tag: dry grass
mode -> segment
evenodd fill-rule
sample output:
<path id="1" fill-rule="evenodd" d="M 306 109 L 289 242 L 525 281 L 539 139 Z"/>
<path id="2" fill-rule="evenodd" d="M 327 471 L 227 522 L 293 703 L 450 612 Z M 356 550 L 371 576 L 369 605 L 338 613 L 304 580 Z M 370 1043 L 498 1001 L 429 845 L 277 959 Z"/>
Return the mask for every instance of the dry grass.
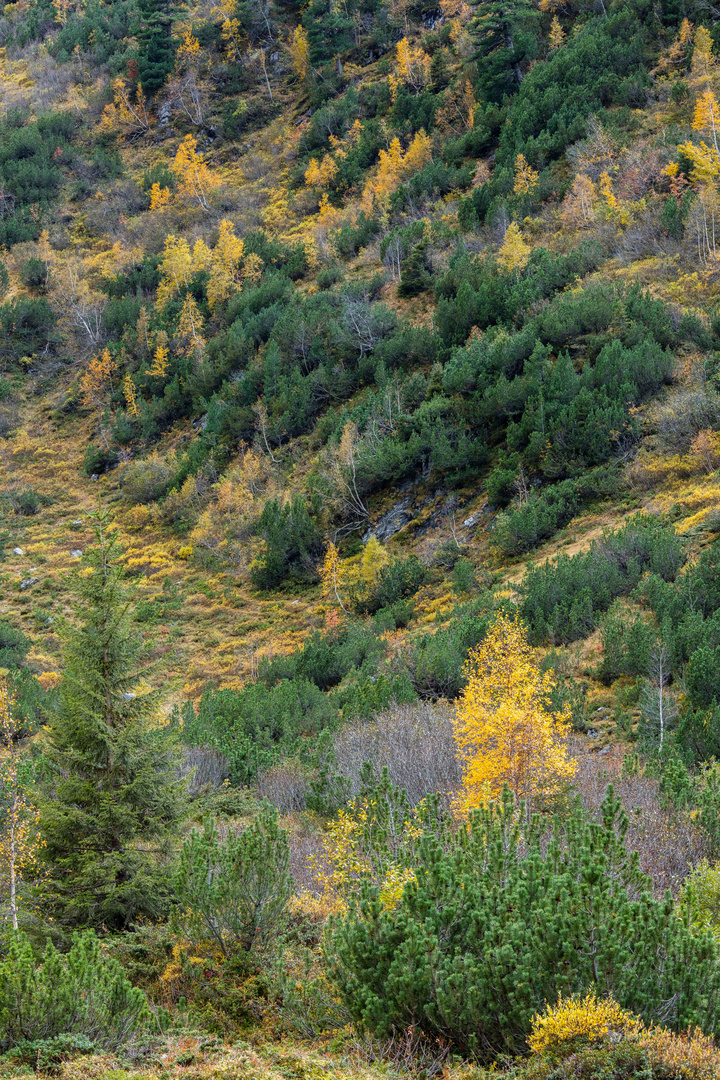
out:
<path id="1" fill-rule="evenodd" d="M 357 1051 L 338 1059 L 311 1047 L 282 1044 L 251 1046 L 241 1040 L 233 1046 L 220 1048 L 209 1046 L 202 1037 L 193 1035 L 170 1039 L 148 1062 L 128 1065 L 108 1055 L 82 1057 L 63 1063 L 54 1075 L 63 1080 L 192 1080 L 284 1080 L 290 1077 L 306 1080 L 376 1080 L 380 1076 L 388 1078 L 399 1075 L 396 1071 L 382 1066 L 378 1069 L 365 1062 Z M 7 1080 L 11 1077 L 26 1080 L 37 1075 L 33 1069 L 4 1069 L 0 1064 L 0 1080 Z"/>

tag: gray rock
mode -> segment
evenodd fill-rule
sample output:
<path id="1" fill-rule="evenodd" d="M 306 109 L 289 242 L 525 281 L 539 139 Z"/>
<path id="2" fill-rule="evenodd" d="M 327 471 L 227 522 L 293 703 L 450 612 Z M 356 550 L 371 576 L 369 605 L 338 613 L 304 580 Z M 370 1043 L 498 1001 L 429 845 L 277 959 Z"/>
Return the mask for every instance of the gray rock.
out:
<path id="1" fill-rule="evenodd" d="M 77 519 L 72 521 L 72 525 L 77 526 L 81 526 L 83 523 L 81 519 Z"/>
<path id="2" fill-rule="evenodd" d="M 13 554 L 17 556 L 21 556 L 25 554 L 23 549 L 19 548 L 21 547 L 17 547 L 13 549 Z"/>
<path id="3" fill-rule="evenodd" d="M 413 495 L 406 495 L 400 500 L 385 514 L 379 520 L 375 526 L 367 530 L 363 537 L 363 541 L 366 542 L 374 535 L 380 543 L 384 542 L 410 522 L 414 516 L 410 510 L 413 500 Z"/>
<path id="4" fill-rule="evenodd" d="M 98 481 L 99 479 L 99 474 L 92 474 L 90 478 L 92 482 L 93 481 Z"/>
<path id="5" fill-rule="evenodd" d="M 76 558 L 80 558 L 83 554 L 82 550 L 78 549 L 75 549 L 70 552 L 71 557 Z"/>
<path id="6" fill-rule="evenodd" d="M 30 578 L 24 579 L 20 582 L 21 591 L 32 586 L 38 582 L 40 578 L 34 577 Z"/>

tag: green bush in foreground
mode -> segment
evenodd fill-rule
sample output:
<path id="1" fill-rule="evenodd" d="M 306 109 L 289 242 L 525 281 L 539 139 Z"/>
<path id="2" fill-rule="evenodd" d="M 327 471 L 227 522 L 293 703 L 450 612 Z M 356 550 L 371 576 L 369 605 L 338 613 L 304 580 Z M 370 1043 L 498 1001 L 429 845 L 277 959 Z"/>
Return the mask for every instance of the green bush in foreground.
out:
<path id="1" fill-rule="evenodd" d="M 114 1050 L 126 1045 L 149 1031 L 151 1019 L 144 993 L 131 985 L 118 961 L 103 955 L 99 941 L 91 931 L 76 936 L 68 953 L 62 956 L 50 942 L 41 963 L 37 966 L 29 940 L 22 934 L 12 937 L 5 959 L 0 964 L 0 1048 L 6 1050 L 34 1040 L 50 1040 L 62 1035 L 84 1036 L 92 1044 L 101 1048 Z"/>
<path id="2" fill-rule="evenodd" d="M 415 875 L 395 909 L 383 907 L 377 887 L 365 882 L 360 901 L 330 930 L 333 975 L 352 1018 L 380 1037 L 412 1026 L 432 1038 L 446 1039 L 463 1052 L 484 1060 L 524 1052 L 532 1016 L 549 1001 L 595 988 L 650 1023 L 659 1021 L 676 1031 L 697 1024 L 706 1032 L 717 1031 L 720 972 L 715 944 L 710 933 L 693 934 L 675 913 L 671 897 L 653 899 L 649 881 L 638 869 L 637 855 L 628 853 L 624 844 L 628 820 L 610 788 L 596 822 L 577 807 L 563 823 L 556 822 L 550 841 L 540 821 L 522 826 L 509 791 L 500 804 L 473 812 L 468 827 L 442 833 L 426 832 L 420 841 Z"/>

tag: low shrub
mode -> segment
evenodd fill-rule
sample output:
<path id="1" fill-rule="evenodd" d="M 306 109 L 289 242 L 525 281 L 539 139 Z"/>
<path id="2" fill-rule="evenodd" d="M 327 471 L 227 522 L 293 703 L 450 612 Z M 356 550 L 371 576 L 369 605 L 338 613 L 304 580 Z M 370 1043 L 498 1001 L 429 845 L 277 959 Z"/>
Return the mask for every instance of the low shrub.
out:
<path id="1" fill-rule="evenodd" d="M 672 899 L 655 900 L 634 856 L 625 847 L 628 819 L 610 787 L 596 821 L 576 807 L 564 822 L 556 822 L 548 843 L 547 826 L 537 819 L 525 825 L 507 788 L 501 802 L 472 812 L 468 825 L 452 832 L 427 826 L 418 840 L 413 876 L 392 908 L 382 903 L 378 886 L 366 881 L 358 901 L 330 932 L 332 972 L 343 1000 L 354 1019 L 380 1037 L 413 1025 L 432 1038 L 446 1038 L 460 1051 L 485 1061 L 524 1051 L 534 1015 L 549 1001 L 595 987 L 649 1023 L 664 1022 L 677 1031 L 695 1023 L 711 1033 L 720 1027 L 717 993 L 720 988 L 720 964 L 711 935 L 695 935 L 675 915 Z"/>
<path id="2" fill-rule="evenodd" d="M 0 621 L 0 667 L 10 668 L 20 666 L 23 662 L 30 648 L 31 642 L 22 632 L 5 621 Z"/>
<path id="3" fill-rule="evenodd" d="M 292 880 L 289 870 L 289 851 L 287 835 L 278 823 L 277 810 L 267 802 L 253 821 L 239 833 L 227 832 L 222 836 L 210 818 L 205 820 L 202 832 L 193 831 L 182 847 L 175 882 L 175 890 L 179 903 L 177 919 L 186 937 L 194 943 L 213 942 L 227 959 L 238 950 L 247 953 L 264 948 L 277 941 L 292 890 Z"/>
<path id="4" fill-rule="evenodd" d="M 41 963 L 37 965 L 29 939 L 20 933 L 10 940 L 6 956 L 0 963 L 0 1046 L 5 1050 L 37 1040 L 53 1040 L 60 1036 L 86 1037 L 90 1045 L 106 1049 L 125 1047 L 147 1034 L 151 1028 L 151 1019 L 144 993 L 131 985 L 118 961 L 103 954 L 99 941 L 91 931 L 75 937 L 67 954 L 63 956 L 49 943 Z"/>
<path id="5" fill-rule="evenodd" d="M 523 579 L 521 613 L 530 626 L 533 643 L 549 640 L 555 644 L 568 644 L 591 633 L 596 627 L 600 617 L 619 596 L 627 596 L 634 590 L 645 573 L 655 574 L 663 581 L 673 581 L 685 560 L 685 554 L 681 540 L 661 519 L 640 514 L 620 530 L 605 532 L 601 541 L 593 543 L 588 551 L 572 556 L 560 555 L 554 563 L 548 561 L 531 569 Z"/>
<path id="6" fill-rule="evenodd" d="M 146 458 L 129 464 L 122 476 L 123 496 L 126 502 L 133 504 L 146 504 L 155 501 L 165 495 L 172 485 L 177 470 L 174 458 L 164 458 L 156 452 Z"/>
<path id="7" fill-rule="evenodd" d="M 547 1007 L 543 1012 L 535 1015 L 532 1020 L 532 1029 L 528 1039 L 528 1044 L 532 1052 L 557 1060 L 575 1052 L 580 1046 L 605 1041 L 610 1035 L 625 1037 L 637 1034 L 641 1026 L 639 1018 L 624 1010 L 611 998 L 598 998 L 593 987 L 584 997 L 559 998 L 556 1005 Z"/>

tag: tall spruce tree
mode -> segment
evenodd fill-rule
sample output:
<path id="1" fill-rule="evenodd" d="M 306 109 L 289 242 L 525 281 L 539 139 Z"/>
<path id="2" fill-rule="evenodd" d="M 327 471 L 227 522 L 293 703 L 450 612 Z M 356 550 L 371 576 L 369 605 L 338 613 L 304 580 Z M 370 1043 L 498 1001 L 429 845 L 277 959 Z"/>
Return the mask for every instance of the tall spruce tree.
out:
<path id="1" fill-rule="evenodd" d="M 176 735 L 170 728 L 156 722 L 157 692 L 142 688 L 149 668 L 142 665 L 143 643 L 133 628 L 131 596 L 126 585 L 117 535 L 110 527 L 108 513 L 101 510 L 90 516 L 96 544 L 89 548 L 74 581 L 75 595 L 73 617 L 61 627 L 64 667 L 57 710 L 50 716 L 47 731 L 47 752 L 56 770 L 41 809 L 42 856 L 48 869 L 43 891 L 48 911 L 61 925 L 120 929 L 140 915 L 153 918 L 162 912 L 168 894 L 162 864 L 162 844 L 182 810 L 181 786 L 176 778 Z"/>
<path id="2" fill-rule="evenodd" d="M 172 23 L 177 14 L 177 6 L 170 0 L 138 0 L 139 22 L 136 29 L 136 35 L 138 42 L 138 76 L 144 95 L 151 96 L 161 89 L 174 66 L 175 60 L 175 46 L 172 36 Z"/>
<path id="3" fill-rule="evenodd" d="M 477 48 L 473 58 L 478 64 L 478 85 L 485 100 L 501 101 L 505 95 L 514 92 L 522 82 L 524 70 L 537 53 L 538 41 L 537 29 L 538 13 L 529 0 L 482 0 L 475 9 L 476 14 L 472 24 L 473 35 Z"/>

